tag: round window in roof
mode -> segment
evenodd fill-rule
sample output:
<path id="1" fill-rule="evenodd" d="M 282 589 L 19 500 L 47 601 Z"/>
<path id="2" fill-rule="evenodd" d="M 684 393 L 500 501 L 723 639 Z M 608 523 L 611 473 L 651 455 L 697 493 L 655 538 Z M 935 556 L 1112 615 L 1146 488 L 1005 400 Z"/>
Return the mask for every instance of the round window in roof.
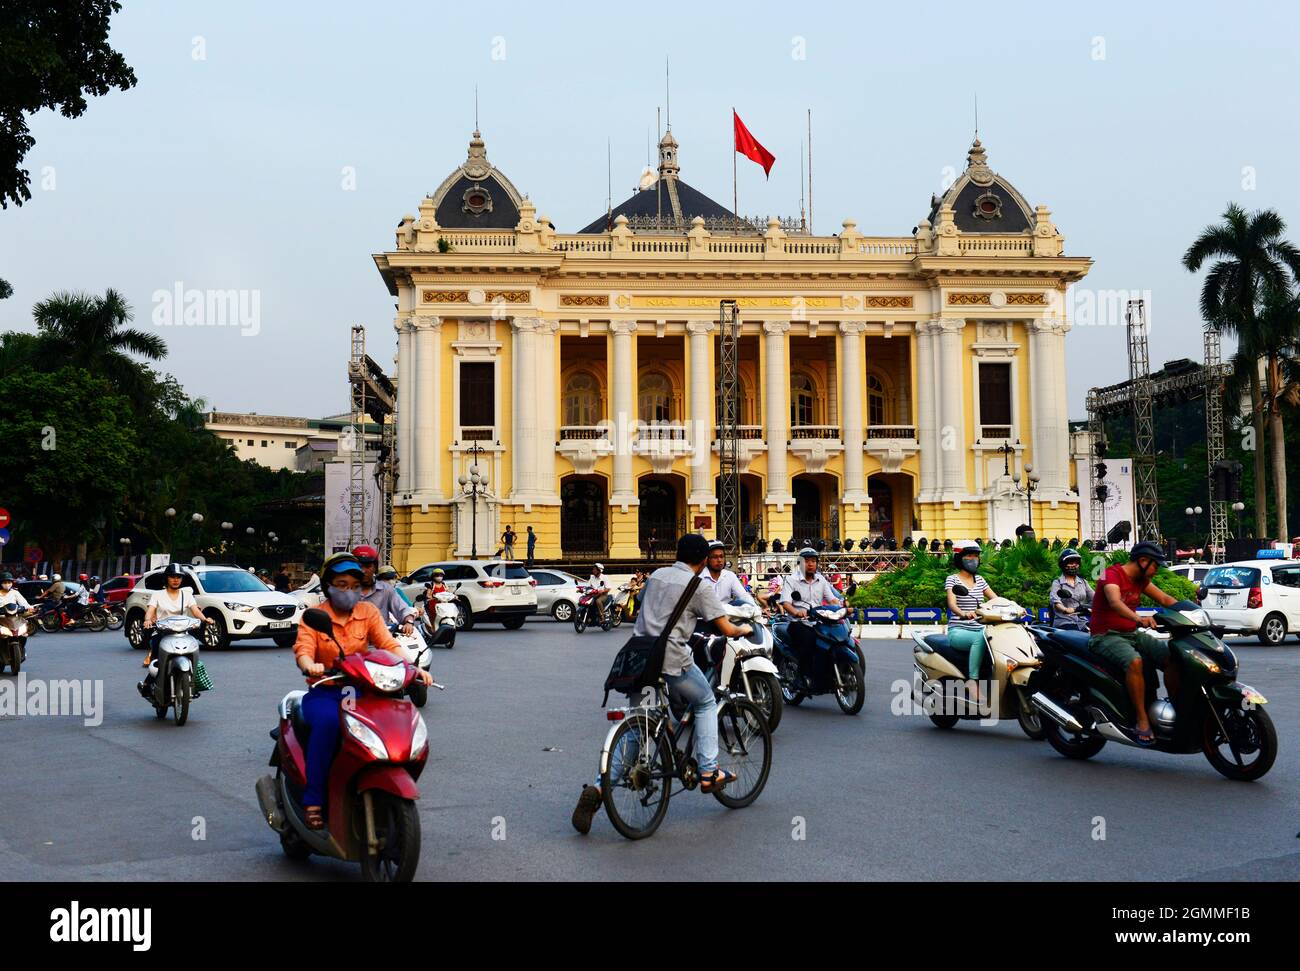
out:
<path id="1" fill-rule="evenodd" d="M 1001 217 L 1002 199 L 991 191 L 983 193 L 976 198 L 973 211 L 973 215 L 979 218 L 991 220 Z"/>
<path id="2" fill-rule="evenodd" d="M 486 212 L 491 212 L 493 208 L 492 198 L 488 190 L 481 185 L 476 183 L 466 190 L 463 197 L 463 211 L 476 215 Z"/>

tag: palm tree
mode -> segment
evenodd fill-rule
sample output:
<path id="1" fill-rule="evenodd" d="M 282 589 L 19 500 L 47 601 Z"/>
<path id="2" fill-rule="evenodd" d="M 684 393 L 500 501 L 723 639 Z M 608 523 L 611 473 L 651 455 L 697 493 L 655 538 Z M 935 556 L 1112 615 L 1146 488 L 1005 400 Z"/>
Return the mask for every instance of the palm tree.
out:
<path id="1" fill-rule="evenodd" d="M 47 364 L 54 367 L 68 365 L 81 368 L 105 378 L 138 405 L 149 401 L 153 383 L 152 372 L 130 355 L 138 355 L 155 362 L 167 354 L 166 343 L 159 335 L 128 327 L 134 316 L 131 307 L 117 291 L 109 288 L 102 297 L 80 292 L 59 292 L 33 306 L 33 316 L 38 328 L 39 354 Z"/>
<path id="2" fill-rule="evenodd" d="M 1208 260 L 1215 260 L 1203 283 L 1200 301 L 1201 314 L 1208 323 L 1219 327 L 1253 350 L 1267 347 L 1260 331 L 1258 312 L 1262 295 L 1266 289 L 1283 290 L 1289 286 L 1288 269 L 1293 277 L 1300 278 L 1300 250 L 1282 237 L 1286 224 L 1274 210 L 1264 210 L 1249 214 L 1235 204 L 1228 205 L 1221 224 L 1207 227 L 1183 255 L 1183 266 L 1194 273 Z M 1248 368 L 1255 439 L 1255 503 L 1257 536 L 1267 536 L 1263 395 L 1257 365 Z M 1275 465 L 1285 465 L 1285 454 L 1275 452 Z M 1279 523 L 1281 538 L 1286 539 L 1284 522 Z M 1284 496 L 1278 510 L 1286 509 Z"/>
<path id="3" fill-rule="evenodd" d="M 1278 290 L 1270 288 L 1263 295 L 1258 312 L 1258 330 L 1264 342 L 1265 380 L 1265 398 L 1274 468 L 1274 486 L 1279 538 L 1289 539 L 1286 454 L 1282 406 L 1294 407 L 1300 400 L 1300 392 L 1293 380 L 1296 367 L 1294 360 L 1300 329 L 1300 295 L 1288 289 Z"/>

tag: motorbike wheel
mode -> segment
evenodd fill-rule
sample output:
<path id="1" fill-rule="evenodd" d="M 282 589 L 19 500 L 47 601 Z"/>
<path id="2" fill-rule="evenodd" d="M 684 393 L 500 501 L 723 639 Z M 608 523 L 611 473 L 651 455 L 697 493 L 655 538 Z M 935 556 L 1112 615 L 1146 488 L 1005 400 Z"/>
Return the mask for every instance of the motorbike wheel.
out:
<path id="1" fill-rule="evenodd" d="M 959 716 L 951 714 L 930 713 L 929 717 L 933 724 L 940 729 L 949 730 L 955 727 L 959 720 Z"/>
<path id="2" fill-rule="evenodd" d="M 376 837 L 380 844 L 376 853 L 364 848 L 360 862 L 363 878 L 368 882 L 403 883 L 412 881 L 418 864 L 421 842 L 420 819 L 413 801 L 376 791 L 371 794 Z M 358 818 L 364 820 L 364 808 L 358 805 Z"/>
<path id="3" fill-rule="evenodd" d="M 770 728 L 766 719 L 756 705 L 744 699 L 730 699 L 719 709 L 719 767 L 737 776 L 737 781 L 714 793 L 718 801 L 729 808 L 743 808 L 752 804 L 763 790 L 770 771 L 772 742 Z"/>
<path id="4" fill-rule="evenodd" d="M 779 680 L 783 703 L 789 705 L 796 706 L 800 705 L 806 696 L 793 688 L 799 674 L 797 666 L 794 662 L 786 658 L 778 659 Z"/>
<path id="5" fill-rule="evenodd" d="M 601 774 L 602 800 L 611 823 L 619 834 L 630 840 L 639 840 L 652 835 L 660 825 L 668 809 L 674 772 L 674 763 L 665 731 L 654 739 L 652 722 L 644 715 L 635 715 L 622 722 L 611 740 L 607 769 Z M 617 778 L 610 773 L 617 766 Z"/>
<path id="6" fill-rule="evenodd" d="M 107 629 L 115 631 L 122 629 L 125 623 L 125 613 L 123 609 L 119 607 L 115 607 L 107 610 Z"/>
<path id="7" fill-rule="evenodd" d="M 624 613 L 623 608 L 615 604 L 612 608 L 611 627 L 615 628 L 620 627 L 624 620 Z"/>
<path id="8" fill-rule="evenodd" d="M 22 661 L 22 649 L 16 646 L 12 648 L 12 653 L 9 664 L 12 675 L 17 676 L 20 672 Z M 4 665 L 0 658 L 0 671 L 3 671 Z"/>
<path id="9" fill-rule="evenodd" d="M 1243 711 L 1239 708 L 1226 708 L 1217 712 L 1218 719 L 1211 715 L 1205 719 L 1203 751 L 1210 764 L 1222 775 L 1235 781 L 1254 781 L 1269 772 L 1277 753 L 1277 735 L 1270 716 L 1261 707 Z M 1254 759 L 1248 763 L 1241 757 L 1255 755 Z M 1224 724 L 1226 734 L 1219 724 L 1220 719 Z M 1228 755 L 1223 754 L 1226 746 Z"/>
<path id="10" fill-rule="evenodd" d="M 580 634 L 583 633 L 586 627 L 586 611 L 581 605 L 573 611 L 573 625 L 576 633 Z"/>
<path id="11" fill-rule="evenodd" d="M 764 715 L 768 724 L 769 731 L 774 733 L 780 723 L 783 714 L 784 700 L 779 678 L 763 671 L 749 675 L 748 680 L 750 688 L 748 697 Z M 744 695 L 744 678 L 738 673 L 733 679 L 732 690 Z"/>
<path id="12" fill-rule="evenodd" d="M 280 844 L 286 857 L 295 861 L 304 861 L 312 855 L 312 851 L 308 844 L 291 828 L 287 828 L 280 835 Z"/>
<path id="13" fill-rule="evenodd" d="M 179 728 L 187 722 L 192 689 L 191 674 L 187 671 L 178 671 L 173 675 L 172 688 L 172 705 L 174 722 Z"/>
<path id="14" fill-rule="evenodd" d="M 1018 723 L 1025 735 L 1032 740 L 1042 740 L 1045 736 L 1044 719 L 1028 700 L 1024 693 L 1017 696 L 1018 708 Z"/>
<path id="15" fill-rule="evenodd" d="M 108 627 L 108 619 L 107 612 L 102 610 L 93 610 L 86 613 L 84 620 L 85 625 L 91 632 L 102 632 Z"/>
<path id="16" fill-rule="evenodd" d="M 60 629 L 61 623 L 61 619 L 60 615 L 57 611 L 42 615 L 38 621 L 38 625 L 45 633 L 55 633 Z"/>
<path id="17" fill-rule="evenodd" d="M 411 685 L 407 690 L 408 696 L 414 705 L 418 708 L 422 708 L 426 704 L 428 697 L 428 687 L 422 683 L 416 682 Z"/>
<path id="18" fill-rule="evenodd" d="M 1086 732 L 1082 734 L 1073 733 L 1049 718 L 1040 718 L 1044 728 L 1045 736 L 1050 745 L 1060 754 L 1068 758 L 1084 760 L 1093 757 L 1106 745 L 1106 739 L 1099 734 Z"/>
<path id="19" fill-rule="evenodd" d="M 865 701 L 865 674 L 859 663 L 846 664 L 837 662 L 836 667 L 843 685 L 835 689 L 835 696 L 841 710 L 847 715 L 857 715 L 861 710 Z"/>

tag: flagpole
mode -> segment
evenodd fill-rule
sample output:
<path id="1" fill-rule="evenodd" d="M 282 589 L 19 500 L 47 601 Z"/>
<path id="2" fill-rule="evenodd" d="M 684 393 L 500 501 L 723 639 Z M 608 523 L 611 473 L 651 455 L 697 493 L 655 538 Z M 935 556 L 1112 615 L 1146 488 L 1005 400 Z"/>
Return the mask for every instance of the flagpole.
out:
<path id="1" fill-rule="evenodd" d="M 733 218 L 735 222 L 734 231 L 739 232 L 739 224 L 737 194 L 737 168 L 735 136 L 735 128 L 736 114 L 733 106 L 733 214 Z"/>

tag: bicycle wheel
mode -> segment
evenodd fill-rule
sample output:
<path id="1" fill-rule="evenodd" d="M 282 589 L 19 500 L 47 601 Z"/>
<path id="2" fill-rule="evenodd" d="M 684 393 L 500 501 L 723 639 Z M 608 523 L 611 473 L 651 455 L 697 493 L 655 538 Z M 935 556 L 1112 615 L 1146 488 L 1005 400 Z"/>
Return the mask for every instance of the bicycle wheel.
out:
<path id="1" fill-rule="evenodd" d="M 766 720 L 759 708 L 747 699 L 730 699 L 719 708 L 719 768 L 737 776 L 737 780 L 714 794 L 718 801 L 729 808 L 743 808 L 749 805 L 759 796 L 767 781 L 771 764 L 772 736 Z"/>
<path id="2" fill-rule="evenodd" d="M 601 773 L 601 787 L 604 804 L 611 822 L 620 834 L 632 841 L 653 835 L 666 814 L 670 798 L 674 767 L 666 731 L 656 739 L 652 736 L 654 724 L 646 715 L 635 715 L 626 719 L 616 731 L 611 741 L 607 768 Z"/>

